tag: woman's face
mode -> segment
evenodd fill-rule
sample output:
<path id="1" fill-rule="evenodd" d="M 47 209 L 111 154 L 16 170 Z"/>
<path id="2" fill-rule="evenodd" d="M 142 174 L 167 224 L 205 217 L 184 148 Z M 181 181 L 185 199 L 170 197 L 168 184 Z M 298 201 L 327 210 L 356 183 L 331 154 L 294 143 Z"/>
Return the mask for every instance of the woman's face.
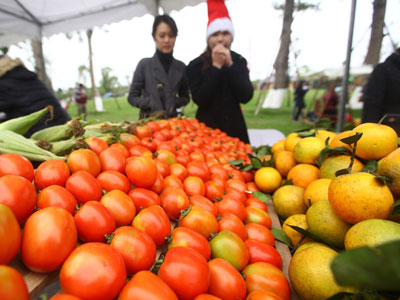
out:
<path id="1" fill-rule="evenodd" d="M 233 40 L 232 36 L 229 31 L 218 31 L 209 37 L 208 44 L 208 46 L 212 49 L 218 44 L 223 44 L 226 48 L 230 49 Z"/>
<path id="2" fill-rule="evenodd" d="M 157 27 L 156 33 L 153 37 L 154 40 L 156 45 L 157 50 L 158 50 L 163 53 L 167 54 L 172 52 L 175 44 L 176 38 L 173 34 L 169 25 L 163 22 L 161 22 Z"/>

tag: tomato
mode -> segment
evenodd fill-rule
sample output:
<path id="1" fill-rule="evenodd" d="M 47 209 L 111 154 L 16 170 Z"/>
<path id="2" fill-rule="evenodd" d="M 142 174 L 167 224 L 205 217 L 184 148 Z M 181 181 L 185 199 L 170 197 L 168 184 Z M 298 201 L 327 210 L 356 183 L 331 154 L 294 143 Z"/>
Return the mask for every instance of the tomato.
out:
<path id="1" fill-rule="evenodd" d="M 155 163 L 158 171 L 163 177 L 167 177 L 170 173 L 170 169 L 167 163 L 163 161 L 159 160 L 155 160 Z"/>
<path id="2" fill-rule="evenodd" d="M 195 195 L 191 197 L 190 197 L 189 201 L 190 205 L 195 206 L 199 206 L 209 211 L 217 218 L 218 216 L 218 210 L 214 203 L 205 197 L 204 197 L 200 195 Z"/>
<path id="3" fill-rule="evenodd" d="M 160 194 L 165 187 L 164 179 L 162 175 L 159 173 L 158 173 L 156 181 L 150 188 L 150 190 L 156 193 L 156 194 Z"/>
<path id="4" fill-rule="evenodd" d="M 96 179 L 97 179 L 101 186 L 103 190 L 107 191 L 116 190 L 120 190 L 126 193 L 128 193 L 131 187 L 131 184 L 128 178 L 123 174 L 117 171 L 116 171 L 108 170 L 110 171 L 105 171 L 99 174 Z"/>
<path id="5" fill-rule="evenodd" d="M 34 178 L 34 169 L 32 164 L 29 160 L 22 156 L 14 153 L 6 153 L 0 155 L 0 177 L 6 175 L 15 175 L 23 177 L 31 182 Z"/>
<path id="6" fill-rule="evenodd" d="M 117 297 L 125 283 L 126 279 L 126 268 L 122 256 L 112 247 L 106 244 L 100 243 L 86 243 L 76 248 L 67 259 L 61 268 L 59 277 L 62 288 L 64 292 L 71 294 L 86 300 L 110 300 Z"/>
<path id="7" fill-rule="evenodd" d="M 18 222 L 14 214 L 10 208 L 4 204 L 0 204 L 0 265 L 4 264 L 8 264 L 17 254 L 19 250 L 21 243 L 21 230 Z"/>
<path id="8" fill-rule="evenodd" d="M 171 240 L 169 241 L 168 248 L 169 249 L 179 246 L 189 247 L 197 251 L 208 261 L 211 255 L 211 249 L 207 239 L 197 232 L 189 228 L 183 227 L 176 227 L 172 232 Z"/>
<path id="9" fill-rule="evenodd" d="M 126 159 L 117 148 L 108 148 L 101 152 L 99 156 L 101 163 L 101 169 L 102 171 L 106 171 L 111 170 L 119 172 L 123 174 L 125 173 Z"/>
<path id="10" fill-rule="evenodd" d="M 249 206 L 253 206 L 258 208 L 266 212 L 268 212 L 268 208 L 266 204 L 264 202 L 259 199 L 253 197 L 249 197 L 246 202 L 246 207 Z"/>
<path id="11" fill-rule="evenodd" d="M 247 231 L 247 235 L 248 239 L 252 239 L 273 246 L 275 246 L 275 239 L 273 234 L 270 229 L 262 225 L 254 223 L 249 223 L 245 225 Z"/>
<path id="12" fill-rule="evenodd" d="M 5 300 L 16 300 L 14 299 L 23 300 L 28 300 L 30 299 L 27 286 L 22 275 L 15 269 L 9 266 L 5 265 L 0 265 L 0 299 Z"/>
<path id="13" fill-rule="evenodd" d="M 107 193 L 101 198 L 100 203 L 110 212 L 114 219 L 116 227 L 124 226 L 131 224 L 133 219 L 136 214 L 136 209 L 135 205 L 129 196 L 125 193 L 118 190 L 114 190 Z"/>
<path id="14" fill-rule="evenodd" d="M 102 188 L 99 182 L 94 176 L 89 173 L 85 171 L 77 171 L 68 178 L 66 182 L 66 187 L 75 197 L 79 204 L 85 203 L 89 201 L 99 201 L 102 195 Z"/>
<path id="15" fill-rule="evenodd" d="M 229 196 L 229 197 L 239 201 L 244 205 L 246 204 L 247 198 L 246 194 L 243 192 L 231 187 L 227 187 L 225 190 L 226 194 L 225 195 Z"/>
<path id="16" fill-rule="evenodd" d="M 216 202 L 216 204 L 218 211 L 221 216 L 224 216 L 229 214 L 233 214 L 237 216 L 241 221 L 244 221 L 246 217 L 246 209 L 244 205 L 239 201 L 232 198 L 228 195 L 224 195 L 226 196 L 223 196 L 221 201 Z"/>
<path id="17" fill-rule="evenodd" d="M 34 182 L 37 189 L 41 190 L 51 185 L 65 186 L 66 181 L 70 175 L 70 171 L 67 164 L 61 160 L 55 159 L 53 160 L 49 160 L 41 163 L 36 170 L 34 178 Z"/>
<path id="18" fill-rule="evenodd" d="M 145 157 L 135 157 L 129 161 L 126 166 L 126 174 L 128 178 L 135 187 L 148 188 L 152 186 L 155 182 L 157 178 L 158 171 L 156 166 L 154 162 L 151 158 Z"/>
<path id="19" fill-rule="evenodd" d="M 149 271 L 140 271 L 134 275 L 130 281 L 124 286 L 118 298 L 118 300 L 178 300 L 178 298 L 174 292 L 161 278 Z"/>
<path id="20" fill-rule="evenodd" d="M 261 262 L 265 262 L 270 263 L 276 266 L 280 269 L 282 269 L 282 259 L 280 254 L 273 246 L 251 239 L 249 239 L 244 241 L 249 253 L 249 263 Z"/>
<path id="21" fill-rule="evenodd" d="M 252 291 L 247 297 L 246 300 L 283 300 L 283 298 L 282 298 L 271 292 L 270 292 L 263 290 Z"/>
<path id="22" fill-rule="evenodd" d="M 203 181 L 204 182 L 208 181 L 210 178 L 210 172 L 205 162 L 199 161 L 190 161 L 186 166 L 189 176 L 195 176 L 201 178 Z"/>
<path id="23" fill-rule="evenodd" d="M 141 145 L 140 139 L 134 135 L 129 133 L 121 133 L 119 137 L 119 139 L 122 145 L 126 147 L 128 149 L 133 146 L 137 145 Z"/>
<path id="24" fill-rule="evenodd" d="M 179 163 L 177 163 L 170 165 L 169 168 L 170 171 L 169 174 L 174 175 L 175 175 L 182 181 L 184 181 L 188 175 L 188 171 L 186 169 L 183 165 Z"/>
<path id="25" fill-rule="evenodd" d="M 218 222 L 219 226 L 219 231 L 229 230 L 235 233 L 244 241 L 246 240 L 247 236 L 247 231 L 245 226 L 242 222 L 236 215 L 232 214 L 227 214 L 221 218 Z"/>
<path id="26" fill-rule="evenodd" d="M 179 163 L 184 166 L 186 167 L 187 165 L 190 161 L 189 155 L 178 154 L 180 155 L 176 155 L 176 159 L 177 163 Z"/>
<path id="27" fill-rule="evenodd" d="M 28 217 L 32 213 L 36 203 L 36 198 L 37 198 L 35 189 L 32 183 L 23 177 L 15 175 L 5 175 L 0 178 L 0 204 L 3 204 L 9 207 L 13 212 L 19 223 L 22 224 Z"/>
<path id="28" fill-rule="evenodd" d="M 129 156 L 129 153 L 127 148 L 121 144 L 119 143 L 116 143 L 112 144 L 108 147 L 119 150 L 122 155 L 126 158 L 130 157 Z"/>
<path id="29" fill-rule="evenodd" d="M 140 126 L 136 126 L 135 131 L 135 135 L 140 139 L 142 139 L 146 137 L 151 137 L 153 133 L 151 127 L 144 125 L 142 126 L 138 125 Z"/>
<path id="30" fill-rule="evenodd" d="M 141 139 L 141 144 L 152 152 L 155 152 L 157 147 L 157 146 L 153 139 L 148 137 L 146 137 Z"/>
<path id="31" fill-rule="evenodd" d="M 76 209 L 77 201 L 71 192 L 65 188 L 61 186 L 57 185 L 52 185 L 45 188 L 38 194 L 37 199 L 37 204 L 36 202 L 37 209 L 42 209 L 46 207 L 59 207 L 65 209 L 73 215 Z"/>
<path id="32" fill-rule="evenodd" d="M 163 245 L 171 232 L 171 224 L 169 219 L 167 215 L 161 206 L 156 205 L 152 205 L 146 208 L 145 208 L 138 213 L 135 217 L 132 224 L 134 226 L 140 230 L 145 232 L 150 235 L 157 247 Z"/>
<path id="33" fill-rule="evenodd" d="M 202 235 L 207 239 L 209 239 L 212 233 L 218 232 L 218 223 L 216 217 L 209 211 L 201 207 L 193 206 L 186 211 L 182 215 L 183 218 L 179 221 L 179 226 L 186 227 L 190 228 L 196 231 Z"/>
<path id="34" fill-rule="evenodd" d="M 189 200 L 184 190 L 180 188 L 176 187 L 165 187 L 160 194 L 161 206 L 165 211 L 170 219 L 177 219 L 181 216 L 181 211 L 188 208 L 190 204 L 189 205 Z"/>
<path id="35" fill-rule="evenodd" d="M 177 143 L 170 140 L 167 140 L 168 141 L 163 141 L 158 144 L 156 150 L 157 151 L 162 150 L 166 150 L 170 151 L 170 152 L 175 154 L 177 148 Z M 163 135 L 168 139 L 168 136 L 166 136 L 170 133 L 166 133 L 162 132 Z"/>
<path id="36" fill-rule="evenodd" d="M 154 153 L 154 155 L 158 161 L 159 160 L 160 160 L 164 162 L 169 166 L 175 163 L 176 163 L 176 158 L 175 154 L 168 150 L 164 149 L 161 149 Z"/>
<path id="37" fill-rule="evenodd" d="M 210 181 L 205 182 L 205 194 L 207 198 L 213 201 L 215 201 L 219 198 L 223 197 L 224 193 L 224 188 L 217 182 L 213 180 L 208 180 Z"/>
<path id="38" fill-rule="evenodd" d="M 152 129 L 152 133 L 153 132 L 160 130 L 160 126 L 158 122 L 154 121 L 151 121 L 146 124 L 146 125 Z"/>
<path id="39" fill-rule="evenodd" d="M 189 156 L 192 161 L 200 161 L 205 162 L 205 158 L 202 152 L 198 151 L 193 151 Z"/>
<path id="40" fill-rule="evenodd" d="M 150 236 L 146 233 L 132 226 L 123 226 L 116 230 L 111 241 L 110 246 L 116 249 L 122 256 L 124 260 L 127 272 L 130 275 L 142 270 L 149 270 L 153 264 L 156 257 L 156 245 Z"/>
<path id="41" fill-rule="evenodd" d="M 249 257 L 248 251 L 242 239 L 236 234 L 230 231 L 225 230 L 218 233 L 210 242 L 211 249 L 213 258 L 220 258 L 224 259 L 233 265 L 236 269 L 240 271 L 244 269 L 248 263 Z"/>
<path id="42" fill-rule="evenodd" d="M 106 240 L 105 234 L 110 235 L 114 231 L 116 226 L 115 221 L 111 213 L 107 209 L 104 205 L 97 201 L 89 201 L 82 205 L 76 213 L 74 217 L 76 225 L 78 232 L 79 239 L 84 242 L 105 242 Z"/>
<path id="43" fill-rule="evenodd" d="M 257 186 L 254 181 L 250 181 L 246 183 L 247 189 L 247 191 L 253 192 L 251 193 L 247 193 L 248 197 L 254 197 L 253 194 L 254 192 L 258 192 L 260 191 L 258 187 Z"/>
<path id="44" fill-rule="evenodd" d="M 96 153 L 98 155 L 103 151 L 109 147 L 108 144 L 102 139 L 94 136 L 86 139 L 85 142 L 89 145 L 90 149 Z"/>
<path id="45" fill-rule="evenodd" d="M 244 280 L 242 276 L 239 271 L 234 268 L 229 262 L 223 259 L 219 258 L 215 258 L 208 262 L 211 274 L 211 279 L 209 288 L 208 293 L 227 300 L 231 300 L 244 299 L 246 296 L 246 285 Z"/>
<path id="46" fill-rule="evenodd" d="M 208 294 L 202 294 L 198 295 L 195 299 L 194 297 L 194 300 L 222 300 L 221 298 Z"/>
<path id="47" fill-rule="evenodd" d="M 99 157 L 94 151 L 87 149 L 80 149 L 74 151 L 69 154 L 67 161 L 68 166 L 71 172 L 74 173 L 78 171 L 85 171 L 96 177 L 100 173 L 101 169 L 101 162 Z"/>
<path id="48" fill-rule="evenodd" d="M 238 179 L 230 178 L 232 179 L 228 179 L 225 183 L 225 187 L 226 189 L 231 188 L 238 190 L 242 192 L 245 192 L 247 188 L 247 186 L 245 182 Z"/>
<path id="49" fill-rule="evenodd" d="M 27 220 L 25 224 L 22 238 L 21 251 L 21 257 L 26 267 L 35 272 L 45 273 L 57 270 L 64 262 L 76 246 L 77 242 L 77 231 L 74 220 L 71 214 L 63 208 L 53 207 L 47 207 L 32 214 Z"/>
<path id="50" fill-rule="evenodd" d="M 245 223 L 256 223 L 264 226 L 271 229 L 272 223 L 271 219 L 268 213 L 259 208 L 253 206 L 250 206 L 246 207 L 246 214 Z"/>
<path id="51" fill-rule="evenodd" d="M 184 189 L 187 195 L 190 196 L 198 195 L 205 196 L 205 185 L 203 181 L 203 180 L 198 177 L 192 176 L 188 176 L 183 182 Z"/>
<path id="52" fill-rule="evenodd" d="M 248 265 L 243 271 L 248 292 L 249 293 L 258 290 L 265 290 L 274 293 L 280 297 L 285 300 L 290 300 L 290 287 L 288 281 L 283 273 L 279 268 L 274 265 L 268 263 L 262 262 L 256 262 Z"/>
<path id="53" fill-rule="evenodd" d="M 194 298 L 198 295 L 207 292 L 210 282 L 210 269 L 204 257 L 194 249 L 187 247 L 174 247 L 167 252 L 164 260 L 158 272 L 158 276 L 166 282 L 174 291 L 180 300 L 190 300 Z"/>
<path id="54" fill-rule="evenodd" d="M 128 194 L 135 204 L 136 210 L 138 212 L 143 209 L 155 204 L 156 205 L 161 205 L 160 199 L 159 195 L 154 192 L 147 189 L 141 188 L 135 188 L 131 190 L 130 190 Z"/>
<path id="55" fill-rule="evenodd" d="M 165 176 L 164 181 L 165 187 L 170 186 L 176 187 L 183 188 L 183 184 L 181 180 L 175 175 L 170 175 L 166 177 Z"/>
<path id="56" fill-rule="evenodd" d="M 148 148 L 141 145 L 136 145 L 129 148 L 129 155 L 134 157 L 139 156 L 143 156 L 151 158 L 153 157 L 153 153 Z"/>
<path id="57" fill-rule="evenodd" d="M 225 181 L 229 179 L 229 175 L 227 171 L 220 165 L 214 165 L 209 168 L 211 175 L 217 175 L 223 178 L 224 182 Z"/>
<path id="58" fill-rule="evenodd" d="M 49 300 L 82 300 L 81 298 L 68 294 L 59 294 L 54 296 Z"/>

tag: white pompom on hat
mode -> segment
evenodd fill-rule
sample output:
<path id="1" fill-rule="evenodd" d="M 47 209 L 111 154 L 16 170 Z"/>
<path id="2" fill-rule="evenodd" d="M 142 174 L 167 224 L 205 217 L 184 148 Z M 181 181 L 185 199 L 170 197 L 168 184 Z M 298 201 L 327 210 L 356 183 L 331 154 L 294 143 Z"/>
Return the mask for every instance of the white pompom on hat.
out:
<path id="1" fill-rule="evenodd" d="M 231 33 L 232 37 L 234 37 L 234 29 L 232 21 L 230 17 L 224 0 L 207 0 L 208 12 L 208 16 L 209 18 L 207 26 L 206 39 L 208 42 L 209 37 L 215 33 L 221 31 L 227 31 Z"/>

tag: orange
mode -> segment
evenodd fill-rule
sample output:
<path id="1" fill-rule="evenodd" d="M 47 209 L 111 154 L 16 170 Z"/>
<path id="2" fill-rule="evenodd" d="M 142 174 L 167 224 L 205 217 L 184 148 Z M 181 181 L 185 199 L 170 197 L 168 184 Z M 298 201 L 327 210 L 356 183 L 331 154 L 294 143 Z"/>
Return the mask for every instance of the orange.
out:
<path id="1" fill-rule="evenodd" d="M 328 200 L 328 188 L 332 180 L 324 178 L 325 179 L 320 179 L 316 180 L 309 184 L 305 191 L 303 199 L 307 207 L 319 201 L 324 200 Z"/>
<path id="2" fill-rule="evenodd" d="M 277 141 L 271 148 L 271 152 L 274 154 L 278 153 L 280 151 L 285 150 L 285 139 L 284 139 Z"/>
<path id="3" fill-rule="evenodd" d="M 373 123 L 365 123 L 358 126 L 353 129 L 353 133 L 361 132 L 363 134 L 357 144 L 356 153 L 357 156 L 363 159 L 370 160 L 378 160 L 382 158 L 390 153 L 396 149 L 398 145 L 398 136 L 396 132 L 390 127 L 386 125 L 379 124 Z"/>
<path id="4" fill-rule="evenodd" d="M 304 192 L 304 188 L 297 186 L 291 185 L 287 185 L 281 187 L 274 192 L 273 197 L 273 202 L 274 208 L 279 217 L 285 219 L 293 215 L 298 214 L 303 214 L 306 212 L 307 208 L 303 200 Z"/>
<path id="5" fill-rule="evenodd" d="M 332 179 L 336 177 L 335 173 L 339 170 L 344 169 L 349 167 L 351 159 L 349 155 L 339 155 L 335 156 L 332 156 L 327 158 L 322 164 L 319 171 L 319 177 L 322 178 L 328 178 Z M 363 169 L 364 165 L 356 158 L 355 157 L 352 168 L 352 173 L 356 173 L 361 171 Z"/>
<path id="6" fill-rule="evenodd" d="M 342 139 L 350 136 L 355 134 L 350 130 L 347 131 L 344 131 L 338 134 L 330 140 L 330 147 L 332 148 L 341 147 L 345 147 L 349 150 L 350 150 L 350 146 L 340 141 Z"/>
<path id="7" fill-rule="evenodd" d="M 308 164 L 299 164 L 295 166 L 288 172 L 287 179 L 292 181 L 294 185 L 302 187 L 302 188 L 306 189 L 309 184 L 319 178 L 319 169 L 315 166 Z"/>
<path id="8" fill-rule="evenodd" d="M 315 137 L 306 137 L 297 142 L 297 143 L 293 150 L 294 157 L 298 163 L 302 163 L 315 164 L 321 151 L 325 148 L 325 144 L 323 140 L 319 138 Z"/>
<path id="9" fill-rule="evenodd" d="M 303 138 L 299 136 L 298 133 L 293 132 L 288 135 L 285 140 L 285 150 L 289 151 L 293 151 L 293 150 L 297 143 L 299 141 Z"/>
<path id="10" fill-rule="evenodd" d="M 391 181 L 388 185 L 392 192 L 395 196 L 400 196 L 400 147 L 382 159 L 378 165 L 378 168 L 377 173 L 384 176 L 391 178 Z"/>
<path id="11" fill-rule="evenodd" d="M 292 246 L 294 247 L 299 243 L 303 236 L 304 235 L 295 230 L 288 225 L 300 227 L 305 230 L 309 229 L 308 228 L 308 225 L 306 219 L 306 215 L 304 214 L 296 214 L 287 218 L 284 222 L 282 226 L 283 231 L 289 238 Z M 303 244 L 311 241 L 312 240 L 308 238 L 304 238 L 301 244 Z"/>
<path id="12" fill-rule="evenodd" d="M 392 206 L 394 202 L 393 196 L 389 188 L 383 184 L 372 174 L 364 172 L 360 172 L 358 173 L 349 174 L 339 176 L 332 180 L 328 190 L 328 198 L 334 212 L 343 220 L 349 223 L 354 224 L 366 219 L 384 219 L 388 218 L 392 211 Z"/>
<path id="13" fill-rule="evenodd" d="M 261 191 L 265 193 L 269 193 L 273 192 L 280 186 L 282 178 L 280 174 L 275 168 L 269 167 L 263 167 L 256 171 L 254 178 L 254 180 L 257 186 Z"/>
<path id="14" fill-rule="evenodd" d="M 316 137 L 322 139 L 324 142 L 324 144 L 326 140 L 329 136 L 329 141 L 333 141 L 332 140 L 337 134 L 334 132 L 326 130 L 321 129 L 317 129 L 319 130 L 316 130 Z"/>
<path id="15" fill-rule="evenodd" d="M 274 154 L 275 167 L 283 177 L 286 177 L 290 169 L 294 167 L 297 163 L 294 157 L 293 152 L 284 150 L 282 151 L 277 152 L 279 153 Z"/>

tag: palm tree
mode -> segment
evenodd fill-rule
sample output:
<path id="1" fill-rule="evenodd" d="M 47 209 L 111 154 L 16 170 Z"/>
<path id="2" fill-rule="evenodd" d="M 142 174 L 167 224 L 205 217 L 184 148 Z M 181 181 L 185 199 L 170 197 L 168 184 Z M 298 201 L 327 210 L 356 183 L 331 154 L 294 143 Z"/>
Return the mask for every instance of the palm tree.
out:
<path id="1" fill-rule="evenodd" d="M 386 4 L 386 0 L 374 0 L 373 5 L 373 14 L 371 28 L 371 32 L 369 44 L 367 54 L 364 61 L 364 64 L 376 65 L 379 61 L 382 42 L 384 36 L 383 31 L 385 25 L 384 18 L 385 20 Z"/>

